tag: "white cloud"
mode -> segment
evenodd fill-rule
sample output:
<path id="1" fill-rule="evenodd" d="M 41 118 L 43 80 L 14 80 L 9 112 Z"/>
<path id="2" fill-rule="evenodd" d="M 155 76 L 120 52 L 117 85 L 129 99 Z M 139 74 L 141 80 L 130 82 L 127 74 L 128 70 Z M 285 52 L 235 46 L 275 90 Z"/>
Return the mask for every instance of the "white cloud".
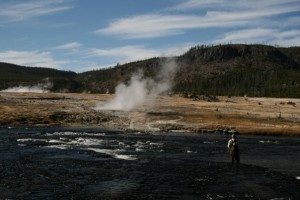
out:
<path id="1" fill-rule="evenodd" d="M 253 9 L 255 10 L 260 9 L 276 7 L 276 6 L 281 7 L 281 6 L 293 3 L 298 3 L 297 5 L 299 6 L 299 1 L 297 0 L 271 0 L 273 1 L 267 0 L 251 0 L 251 2 L 243 0 L 208 0 L 210 1 L 204 0 L 187 0 L 170 8 L 173 10 L 180 10 L 197 9 L 201 9 L 205 8 L 216 9 L 236 10 L 247 9 L 245 10 Z M 290 5 L 293 6 L 295 5 Z"/>
<path id="2" fill-rule="evenodd" d="M 0 17 L 5 18 L 10 22 L 15 21 L 22 21 L 39 16 L 48 15 L 68 10 L 72 8 L 71 6 L 65 5 L 66 1 L 67 0 L 59 0 L 43 1 L 39 1 L 35 0 L 37 1 L 31 1 L 23 3 L 13 4 L 1 4 L 0 7 Z"/>
<path id="3" fill-rule="evenodd" d="M 156 14 L 158 15 L 141 15 L 128 18 L 121 19 L 114 21 L 106 28 L 100 29 L 95 32 L 101 34 L 114 35 L 118 35 L 124 38 L 143 38 L 158 37 L 162 36 L 178 34 L 183 33 L 180 29 L 182 25 L 179 25 L 180 22 L 185 21 L 191 21 L 189 20 L 195 21 L 189 16 L 167 16 Z"/>
<path id="4" fill-rule="evenodd" d="M 224 3 L 224 0 L 209 0 L 211 1 L 203 0 L 189 0 L 177 5 L 176 5 L 170 8 L 176 10 L 194 9 L 206 7 L 216 6 L 214 5 Z"/>
<path id="5" fill-rule="evenodd" d="M 253 29 L 247 29 L 229 32 L 223 35 L 221 39 L 215 40 L 211 42 L 215 44 L 222 43 L 249 43 L 247 44 L 256 43 L 265 43 L 273 45 L 288 46 L 295 46 L 300 45 L 300 30 L 293 30 L 283 31 L 276 29 L 255 28 Z"/>
<path id="6" fill-rule="evenodd" d="M 300 46 L 300 30 L 290 30 L 288 31 L 278 31 L 278 33 L 273 37 L 277 37 L 272 42 L 281 46 Z"/>
<path id="7" fill-rule="evenodd" d="M 161 49 L 148 49 L 143 46 L 140 45 L 124 46 L 108 49 L 98 49 L 96 48 L 91 50 L 87 52 L 88 57 L 110 57 L 114 58 L 119 61 L 117 62 L 124 63 L 132 61 L 141 60 L 155 57 L 166 56 L 177 56 L 182 54 L 187 51 L 190 47 L 192 45 L 188 44 L 181 44 L 183 45 L 178 45 L 174 47 L 172 47 Z"/>
<path id="8" fill-rule="evenodd" d="M 179 56 L 187 52 L 191 47 L 195 45 L 195 43 L 182 43 L 184 44 L 175 45 L 177 46 L 167 47 L 159 50 L 160 52 L 160 56 L 165 57 Z"/>
<path id="9" fill-rule="evenodd" d="M 232 0 L 215 0 L 209 1 L 195 0 L 191 0 L 173 7 L 177 9 L 199 8 L 204 9 L 204 14 L 200 15 L 183 14 L 179 15 L 171 14 L 147 14 L 120 18 L 110 22 L 107 27 L 95 31 L 96 34 L 114 35 L 124 39 L 150 38 L 182 34 L 191 29 L 218 28 L 231 27 L 252 27 L 256 26 L 267 27 L 271 25 L 272 17 L 284 14 L 300 11 L 300 2 L 295 0 L 290 0 L 282 1 L 276 0 L 272 1 L 266 0 L 253 0 L 253 2 Z M 279 23 L 272 23 L 273 26 L 279 26 Z M 290 23 L 293 27 L 295 24 Z"/>
<path id="10" fill-rule="evenodd" d="M 262 42 L 270 36 L 275 31 L 271 29 L 258 28 L 254 28 L 256 29 L 248 29 L 235 31 L 226 33 L 221 39 L 217 40 L 216 39 L 213 43 L 229 43 L 233 42 L 238 43 L 257 43 Z"/>
<path id="11" fill-rule="evenodd" d="M 77 49 L 82 46 L 82 44 L 77 42 L 70 42 L 72 43 L 68 43 L 54 47 L 54 49 L 58 49 L 63 50 L 69 49 L 72 50 Z"/>
<path id="12" fill-rule="evenodd" d="M 213 27 L 222 27 L 226 26 L 241 25 L 245 23 L 240 20 L 224 20 L 221 15 L 218 18 L 209 16 L 200 17 L 202 16 L 184 15 L 164 15 L 156 14 L 154 15 L 145 15 L 135 16 L 130 18 L 120 19 L 113 22 L 106 28 L 100 29 L 95 32 L 99 34 L 117 35 L 123 38 L 129 39 L 136 38 L 149 38 L 180 34 L 184 33 L 186 29 L 191 29 Z M 210 15 L 214 13 L 209 13 Z"/>
<path id="13" fill-rule="evenodd" d="M 5 62 L 10 63 L 27 66 L 38 67 L 44 67 L 55 68 L 60 69 L 62 64 L 66 64 L 68 62 L 64 61 L 57 61 L 52 58 L 52 54 L 50 52 L 30 51 L 3 51 L 5 52 L 0 52 L 0 58 L 1 62 Z"/>
<path id="14" fill-rule="evenodd" d="M 279 37 L 285 38 L 289 38 L 298 37 L 299 39 L 300 35 L 300 30 L 288 30 L 290 31 L 285 31 L 281 32 L 277 35 L 279 35 Z"/>
<path id="15" fill-rule="evenodd" d="M 89 52 L 89 56 L 104 57 L 112 57 L 117 58 L 121 60 L 127 61 L 131 61 L 148 58 L 158 56 L 158 54 L 157 52 L 152 50 L 146 49 L 144 47 L 136 45 L 132 45 L 134 46 L 124 46 L 116 48 L 106 49 L 93 49 Z"/>

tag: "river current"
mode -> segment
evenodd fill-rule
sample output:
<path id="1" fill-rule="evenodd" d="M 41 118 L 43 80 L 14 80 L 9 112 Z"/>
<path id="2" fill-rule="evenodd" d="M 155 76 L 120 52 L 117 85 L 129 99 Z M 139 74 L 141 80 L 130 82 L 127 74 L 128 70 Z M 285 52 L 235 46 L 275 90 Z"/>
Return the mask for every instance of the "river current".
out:
<path id="1" fill-rule="evenodd" d="M 286 137 L 238 135 L 241 160 L 241 165 L 231 165 L 226 146 L 230 135 L 218 134 L 168 133 L 155 134 L 133 133 L 101 129 L 79 128 L 63 128 L 1 127 L 0 132 L 0 167 L 1 173 L 0 192 L 0 199 L 73 199 L 150 199 L 154 198 L 165 199 L 265 199 L 279 198 L 288 199 L 298 198 L 299 193 L 292 188 L 299 186 L 300 169 L 300 137 Z M 277 190 L 276 179 L 281 179 L 292 185 L 286 185 L 287 189 Z M 230 188 L 227 184 L 233 184 Z"/>

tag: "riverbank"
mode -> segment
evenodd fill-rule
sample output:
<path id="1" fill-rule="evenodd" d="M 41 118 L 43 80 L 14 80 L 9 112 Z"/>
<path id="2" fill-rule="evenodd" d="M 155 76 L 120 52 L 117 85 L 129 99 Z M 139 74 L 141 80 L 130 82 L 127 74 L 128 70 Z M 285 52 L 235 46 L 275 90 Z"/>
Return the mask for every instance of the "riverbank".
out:
<path id="1" fill-rule="evenodd" d="M 216 101 L 211 102 L 206 99 L 190 99 L 177 96 L 159 96 L 154 103 L 145 102 L 144 105 L 132 111 L 105 110 L 101 111 L 95 110 L 95 106 L 105 102 L 114 97 L 110 95 L 86 94 L 55 93 L 0 93 L 0 126 L 40 126 L 83 127 L 98 127 L 123 130 L 127 131 L 154 132 L 195 132 L 206 133 L 215 132 L 230 133 L 236 131 L 242 134 L 283 135 L 287 135 L 300 136 L 300 109 L 296 109 L 300 106 L 300 99 L 264 98 L 230 97 L 218 97 Z"/>

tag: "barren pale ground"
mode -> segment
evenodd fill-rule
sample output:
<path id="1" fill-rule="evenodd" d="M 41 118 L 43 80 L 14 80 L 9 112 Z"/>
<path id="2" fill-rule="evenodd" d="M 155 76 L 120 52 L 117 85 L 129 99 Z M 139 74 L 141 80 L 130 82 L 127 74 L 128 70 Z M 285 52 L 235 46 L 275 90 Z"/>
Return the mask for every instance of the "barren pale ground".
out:
<path id="1" fill-rule="evenodd" d="M 159 131 L 178 131 L 203 132 L 222 131 L 226 129 L 234 129 L 243 134 L 275 134 L 300 135 L 300 99 L 265 98 L 225 97 L 218 97 L 220 102 L 209 102 L 202 100 L 196 100 L 184 98 L 177 96 L 161 96 L 156 99 L 155 103 L 145 104 L 130 112 L 113 110 L 107 111 L 95 111 L 96 104 L 104 102 L 114 97 L 110 95 L 85 94 L 55 93 L 0 93 L 0 125 L 5 126 L 61 126 L 84 127 L 101 127 L 134 131 L 152 132 Z"/>

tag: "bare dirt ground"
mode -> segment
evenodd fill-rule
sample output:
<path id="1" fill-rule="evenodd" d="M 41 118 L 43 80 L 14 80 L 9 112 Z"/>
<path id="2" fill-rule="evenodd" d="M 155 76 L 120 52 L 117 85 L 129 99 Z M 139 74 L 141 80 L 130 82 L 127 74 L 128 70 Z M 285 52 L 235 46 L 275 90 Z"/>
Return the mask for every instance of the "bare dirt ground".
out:
<path id="1" fill-rule="evenodd" d="M 94 109 L 97 103 L 102 103 L 112 98 L 112 95 L 83 94 L 57 93 L 0 93 L 0 125 L 5 126 L 55 126 L 78 127 L 97 127 L 146 132 L 164 131 L 212 132 L 228 132 L 235 130 L 242 134 L 300 135 L 300 99 L 261 98 L 231 97 L 218 97 L 219 102 L 210 102 L 203 100 L 196 100 L 184 98 L 177 96 L 161 96 L 157 98 L 155 104 L 148 105 L 147 103 L 133 111 L 97 111 Z"/>

